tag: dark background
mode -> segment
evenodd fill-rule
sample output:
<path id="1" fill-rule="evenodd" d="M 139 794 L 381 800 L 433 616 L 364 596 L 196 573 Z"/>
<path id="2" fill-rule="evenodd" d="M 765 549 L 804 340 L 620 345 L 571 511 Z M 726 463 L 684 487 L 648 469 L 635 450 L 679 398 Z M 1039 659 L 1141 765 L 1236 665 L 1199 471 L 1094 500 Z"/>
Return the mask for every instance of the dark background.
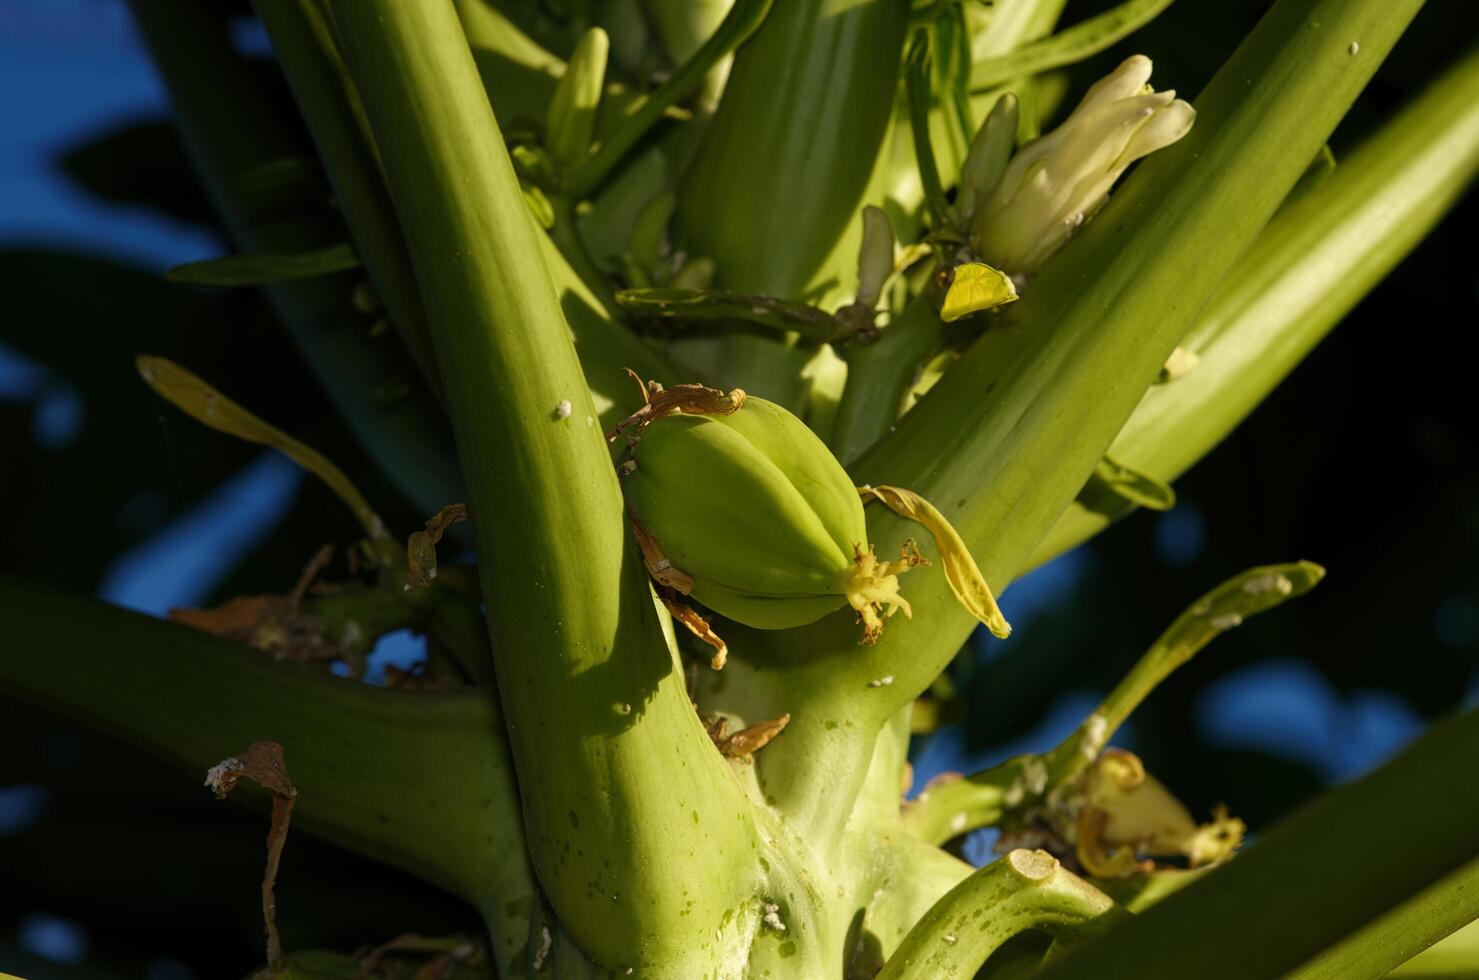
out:
<path id="1" fill-rule="evenodd" d="M 1257 832 L 1312 794 L 1379 764 L 1427 724 L 1479 696 L 1479 467 L 1469 345 L 1479 309 L 1473 233 L 1479 213 L 1472 193 L 1232 438 L 1178 484 L 1179 506 L 1167 515 L 1140 514 L 1012 587 L 1008 596 L 1017 633 L 1007 647 L 979 637 L 952 674 L 972 707 L 965 722 L 921 742 L 914 755 L 919 778 L 1049 746 L 1084 715 L 1167 623 L 1201 592 L 1248 565 L 1308 557 L 1331 572 L 1316 592 L 1231 632 L 1157 690 L 1119 738 L 1200 815 L 1224 801 Z M 144 390 L 130 364 L 137 351 L 165 352 L 341 462 L 394 527 L 421 521 L 367 465 L 254 294 L 190 292 L 158 281 L 163 268 L 227 250 L 167 123 L 168 106 L 117 0 L 0 0 L 0 488 L 0 570 L 154 613 L 243 593 L 285 591 L 318 544 L 356 536 L 336 501 L 285 462 L 190 423 Z M 135 977 L 163 980 L 242 975 L 261 961 L 258 895 L 264 820 L 209 796 L 196 773 L 179 773 L 59 718 L 0 697 L 0 968 L 34 978 Z M 303 835 L 291 836 L 278 889 L 286 945 L 352 948 L 410 930 L 437 934 L 479 927 L 455 899 Z M 1238 0 L 1183 0 L 1133 39 L 1072 72 L 1072 94 L 1137 50 L 1155 59 L 1157 85 L 1195 94 L 1268 4 Z M 1479 37 L 1479 7 L 1463 0 L 1430 3 L 1332 141 L 1337 158 Z M 413 662 L 419 641 L 402 633 L 383 640 L 375 664 Z M 259 31 L 243 20 L 235 31 L 243 49 L 269 55 Z M 1109 4 L 1072 2 L 1067 22 Z M 985 834 L 966 848 L 977 861 L 990 855 Z"/>

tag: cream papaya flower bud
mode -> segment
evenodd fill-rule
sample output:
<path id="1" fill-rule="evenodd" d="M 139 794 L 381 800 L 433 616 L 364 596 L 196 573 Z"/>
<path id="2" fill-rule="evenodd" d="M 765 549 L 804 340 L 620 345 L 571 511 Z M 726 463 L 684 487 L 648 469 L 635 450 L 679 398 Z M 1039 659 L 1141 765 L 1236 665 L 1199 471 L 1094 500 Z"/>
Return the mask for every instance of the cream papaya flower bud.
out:
<path id="1" fill-rule="evenodd" d="M 989 264 L 1019 278 L 1033 274 L 1103 202 L 1113 184 L 1131 163 L 1182 138 L 1190 130 L 1196 113 L 1190 104 L 1175 98 L 1175 91 L 1154 92 L 1148 84 L 1153 63 L 1138 54 L 1124 61 L 1114 72 L 1093 85 L 1069 117 L 1052 132 L 1020 148 L 972 218 L 973 247 Z"/>

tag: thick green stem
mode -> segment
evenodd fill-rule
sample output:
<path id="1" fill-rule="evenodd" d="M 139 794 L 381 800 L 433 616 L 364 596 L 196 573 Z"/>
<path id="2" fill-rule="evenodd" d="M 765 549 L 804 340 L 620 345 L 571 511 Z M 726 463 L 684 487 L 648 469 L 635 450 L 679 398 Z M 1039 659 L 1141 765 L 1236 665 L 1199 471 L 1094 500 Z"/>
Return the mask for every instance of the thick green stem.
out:
<path id="1" fill-rule="evenodd" d="M 534 788 L 523 799 L 530 856 L 559 918 L 586 951 L 606 967 L 640 969 L 644 975 L 694 976 L 712 970 L 728 937 L 714 925 L 742 899 L 752 878 L 755 835 L 741 791 L 692 711 L 624 519 L 620 491 L 599 429 L 585 422 L 594 411 L 519 186 L 460 27 L 449 8 L 374 0 L 342 0 L 333 6 L 348 65 L 362 95 L 421 285 L 466 475 L 498 679 L 521 783 Z"/>
<path id="2" fill-rule="evenodd" d="M 1289 975 L 1287 980 L 1375 980 L 1456 931 L 1479 919 L 1479 856 L 1316 957 Z"/>
<path id="3" fill-rule="evenodd" d="M 1284 976 L 1363 928 L 1382 933 L 1381 920 L 1411 901 L 1442 900 L 1444 879 L 1471 864 L 1479 853 L 1479 793 L 1447 792 L 1442 805 L 1431 805 L 1433 787 L 1459 786 L 1468 776 L 1479 748 L 1479 711 L 1436 725 L 1397 759 L 1357 782 L 1329 792 L 1278 825 L 1239 856 L 1044 970 L 1040 980 L 1117 977 L 1196 977 L 1200 980 L 1224 980 Z M 1430 939 L 1443 930 L 1427 930 Z"/>
<path id="4" fill-rule="evenodd" d="M 283 129 L 270 99 L 263 99 L 255 73 L 231 48 L 223 20 L 207 5 L 182 5 L 164 0 L 132 0 L 132 9 L 171 98 L 185 142 L 234 239 L 245 252 L 305 252 L 343 241 L 344 232 L 337 219 L 319 203 L 273 202 L 266 208 L 246 192 L 251 173 L 289 159 L 310 158 L 312 152 Z M 404 493 L 428 513 L 463 494 L 443 414 L 400 350 L 379 347 L 366 337 L 368 322 L 353 306 L 351 276 L 336 276 L 277 284 L 264 290 L 304 357 L 361 444 Z M 376 403 L 376 389 L 396 388 L 408 392 L 392 409 Z"/>
<path id="5" fill-rule="evenodd" d="M 1201 357 L 1186 378 L 1150 388 L 1115 440 L 1109 452 L 1118 460 L 1167 480 L 1178 477 L 1230 433 L 1380 279 L 1421 241 L 1479 172 L 1479 52 L 1474 52 L 1444 73 L 1416 100 L 1336 167 L 1334 174 L 1277 215 L 1248 254 L 1227 274 L 1226 283 L 1180 344 Z M 1074 505 L 1062 515 L 1029 563 L 1038 565 L 1100 531 L 1116 516 Z"/>
<path id="6" fill-rule="evenodd" d="M 790 0 L 777 6 L 737 55 L 724 95 L 700 152 L 683 184 L 677 218 L 684 244 L 692 254 L 713 257 L 724 288 L 801 299 L 838 238 L 855 222 L 890 116 L 909 9 L 906 0 Z"/>
<path id="7" fill-rule="evenodd" d="M 1102 928 L 1128 917 L 1109 898 L 1067 870 L 1046 852 L 1017 849 L 975 872 L 936 903 L 914 927 L 880 973 L 877 980 L 947 980 L 972 977 L 989 956 L 1007 940 L 1024 931 L 1039 928 L 1073 939 L 1088 926 Z"/>
<path id="8" fill-rule="evenodd" d="M 502 723 L 490 693 L 420 694 L 374 688 L 331 676 L 189 628 L 16 582 L 0 580 L 0 649 L 0 688 L 7 697 L 38 703 L 87 722 L 190 770 L 196 783 L 208 768 L 260 739 L 284 745 L 288 770 L 300 791 L 292 826 L 416 874 L 483 906 L 521 909 L 489 920 L 500 969 L 525 942 L 533 883 L 527 864 L 512 766 L 501 738 Z"/>
<path id="9" fill-rule="evenodd" d="M 848 367 L 847 383 L 836 415 L 830 446 L 840 461 L 846 466 L 860 456 L 897 421 L 905 397 L 918 374 L 921 365 L 939 345 L 944 335 L 944 326 L 938 315 L 940 295 L 931 287 L 916 298 L 880 332 L 873 342 L 852 342 L 844 351 Z"/>

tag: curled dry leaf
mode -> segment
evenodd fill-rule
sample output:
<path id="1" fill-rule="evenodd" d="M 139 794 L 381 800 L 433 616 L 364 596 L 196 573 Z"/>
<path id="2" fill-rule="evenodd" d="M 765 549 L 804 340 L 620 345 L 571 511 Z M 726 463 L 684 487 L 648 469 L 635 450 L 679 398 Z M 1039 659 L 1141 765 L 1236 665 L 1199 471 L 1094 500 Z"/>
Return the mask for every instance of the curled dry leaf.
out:
<path id="1" fill-rule="evenodd" d="M 653 421 L 674 413 L 731 415 L 743 405 L 747 393 L 737 388 L 727 393 L 698 384 L 680 384 L 668 389 L 654 381 L 643 382 L 633 373 L 633 377 L 643 389 L 644 405 L 629 416 L 616 424 L 606 435 L 607 443 L 613 443 L 625 430 L 635 429 L 628 439 L 639 437 L 642 428 Z"/>
<path id="2" fill-rule="evenodd" d="M 414 532 L 409 536 L 407 544 L 407 567 L 405 583 L 406 592 L 429 584 L 437 575 L 436 546 L 450 525 L 471 519 L 466 503 L 456 503 L 445 506 L 426 522 L 424 530 Z"/>
<path id="3" fill-rule="evenodd" d="M 762 748 L 782 732 L 792 717 L 787 713 L 778 718 L 759 722 L 732 734 L 726 734 L 727 720 L 721 716 L 711 722 L 706 722 L 705 727 L 715 745 L 724 757 L 750 763 L 752 754 Z"/>
<path id="4" fill-rule="evenodd" d="M 257 741 L 242 754 L 227 758 L 208 771 L 205 784 L 214 791 L 218 799 L 224 799 L 243 778 L 256 782 L 271 793 L 273 801 L 270 826 L 267 838 L 267 858 L 261 887 L 268 967 L 275 969 L 283 960 L 283 951 L 275 920 L 276 911 L 274 891 L 275 881 L 289 826 L 292 809 L 297 797 L 297 791 L 286 771 L 283 746 L 273 741 Z"/>
<path id="5" fill-rule="evenodd" d="M 350 658 L 357 652 L 333 641 L 318 618 L 300 611 L 302 601 L 319 574 L 329 563 L 333 554 L 332 545 L 324 545 L 312 558 L 292 590 L 284 595 L 236 596 L 213 608 L 175 608 L 168 612 L 171 620 L 213 635 L 243 643 L 273 655 L 305 663 L 321 663 Z"/>
<path id="6" fill-rule="evenodd" d="M 356 954 L 359 961 L 358 978 L 395 977 L 407 976 L 406 968 L 415 965 L 415 973 L 410 975 L 413 980 L 442 980 L 455 976 L 461 968 L 481 966 L 487 962 L 486 950 L 481 940 L 465 935 L 455 935 L 443 937 L 425 937 L 407 932 L 379 946 Z"/>
<path id="7" fill-rule="evenodd" d="M 713 670 L 721 670 L 727 661 L 727 644 L 713 630 L 708 622 L 691 607 L 677 598 L 677 594 L 672 589 L 659 585 L 655 591 L 672 616 L 695 636 L 713 648 L 715 652 L 711 659 L 710 665 Z"/>

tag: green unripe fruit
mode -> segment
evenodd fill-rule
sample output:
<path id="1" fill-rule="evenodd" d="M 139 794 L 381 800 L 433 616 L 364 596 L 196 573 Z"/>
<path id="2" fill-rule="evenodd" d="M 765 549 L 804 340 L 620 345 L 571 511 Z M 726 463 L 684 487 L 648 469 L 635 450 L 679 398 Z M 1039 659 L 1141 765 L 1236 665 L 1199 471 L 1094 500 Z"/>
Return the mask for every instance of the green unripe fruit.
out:
<path id="1" fill-rule="evenodd" d="M 782 629 L 804 625 L 847 605 L 857 609 L 865 624 L 864 640 L 873 640 L 881 629 L 880 609 L 886 615 L 909 605 L 898 595 L 897 567 L 876 561 L 868 544 L 862 501 L 852 481 L 822 442 L 798 418 L 771 402 L 749 396 L 732 415 L 674 414 L 655 419 L 644 427 L 621 468 L 627 508 L 673 569 L 691 581 L 683 591 L 723 616 L 755 628 Z"/>

